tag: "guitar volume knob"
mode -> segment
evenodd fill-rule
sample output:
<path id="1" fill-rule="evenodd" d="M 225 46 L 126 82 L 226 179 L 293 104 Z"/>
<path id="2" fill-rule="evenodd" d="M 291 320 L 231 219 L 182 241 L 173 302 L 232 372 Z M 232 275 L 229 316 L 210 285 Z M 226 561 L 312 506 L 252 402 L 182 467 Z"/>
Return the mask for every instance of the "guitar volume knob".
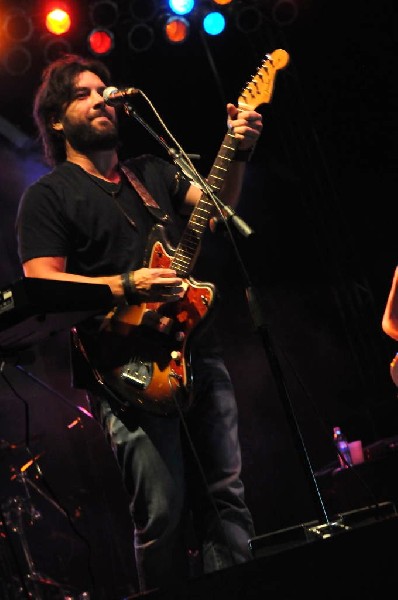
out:
<path id="1" fill-rule="evenodd" d="M 178 351 L 172 351 L 171 353 L 171 357 L 174 361 L 178 362 L 180 361 L 182 357 L 182 353 Z"/>

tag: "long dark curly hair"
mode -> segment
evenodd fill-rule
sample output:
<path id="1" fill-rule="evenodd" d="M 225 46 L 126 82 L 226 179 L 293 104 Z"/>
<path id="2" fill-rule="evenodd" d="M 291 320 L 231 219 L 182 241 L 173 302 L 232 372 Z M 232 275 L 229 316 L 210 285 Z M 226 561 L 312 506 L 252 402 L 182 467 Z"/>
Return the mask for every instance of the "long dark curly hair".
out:
<path id="1" fill-rule="evenodd" d="M 33 116 L 38 129 L 43 148 L 45 161 L 52 167 L 66 159 L 65 140 L 63 132 L 53 129 L 53 123 L 59 121 L 72 98 L 74 80 L 78 74 L 84 71 L 89 71 L 95 73 L 104 82 L 105 86 L 109 86 L 111 82 L 111 76 L 108 67 L 98 59 L 88 58 L 73 54 L 67 54 L 47 65 L 43 71 L 40 85 L 35 95 L 34 102 Z"/>

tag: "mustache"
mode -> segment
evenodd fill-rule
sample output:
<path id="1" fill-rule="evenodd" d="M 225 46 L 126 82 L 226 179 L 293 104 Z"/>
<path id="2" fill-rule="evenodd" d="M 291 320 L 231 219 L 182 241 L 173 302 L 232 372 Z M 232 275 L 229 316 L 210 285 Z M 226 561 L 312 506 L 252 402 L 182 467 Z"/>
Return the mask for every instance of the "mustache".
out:
<path id="1" fill-rule="evenodd" d="M 105 108 L 103 109 L 99 109 L 95 110 L 90 117 L 90 120 L 93 120 L 98 117 L 105 117 L 109 119 L 112 123 L 116 124 L 116 117 Z"/>

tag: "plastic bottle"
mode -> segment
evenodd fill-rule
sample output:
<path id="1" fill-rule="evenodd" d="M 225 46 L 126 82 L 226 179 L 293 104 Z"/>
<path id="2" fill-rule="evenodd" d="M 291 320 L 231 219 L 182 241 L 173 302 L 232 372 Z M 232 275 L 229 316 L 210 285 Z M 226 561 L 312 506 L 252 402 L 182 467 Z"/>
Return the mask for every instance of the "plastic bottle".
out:
<path id="1" fill-rule="evenodd" d="M 338 452 L 338 457 L 339 463 L 341 468 L 348 468 L 352 463 L 352 459 L 348 442 L 345 436 L 342 432 L 340 427 L 337 426 L 333 428 L 333 437 L 334 443 Z"/>

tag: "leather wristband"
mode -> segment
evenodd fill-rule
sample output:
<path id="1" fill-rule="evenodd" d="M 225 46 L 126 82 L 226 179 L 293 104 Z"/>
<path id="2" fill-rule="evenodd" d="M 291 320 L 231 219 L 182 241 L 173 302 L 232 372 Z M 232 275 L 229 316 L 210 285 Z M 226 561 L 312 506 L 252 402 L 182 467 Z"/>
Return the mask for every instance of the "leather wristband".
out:
<path id="1" fill-rule="evenodd" d="M 122 284 L 124 296 L 126 301 L 128 305 L 136 304 L 140 304 L 140 300 L 139 295 L 136 289 L 133 276 L 134 271 L 129 271 L 122 274 L 121 277 Z"/>
<path id="2" fill-rule="evenodd" d="M 243 150 L 239 149 L 236 150 L 233 159 L 234 161 L 243 162 L 249 162 L 253 154 L 255 147 L 254 145 L 252 148 L 247 149 Z"/>

